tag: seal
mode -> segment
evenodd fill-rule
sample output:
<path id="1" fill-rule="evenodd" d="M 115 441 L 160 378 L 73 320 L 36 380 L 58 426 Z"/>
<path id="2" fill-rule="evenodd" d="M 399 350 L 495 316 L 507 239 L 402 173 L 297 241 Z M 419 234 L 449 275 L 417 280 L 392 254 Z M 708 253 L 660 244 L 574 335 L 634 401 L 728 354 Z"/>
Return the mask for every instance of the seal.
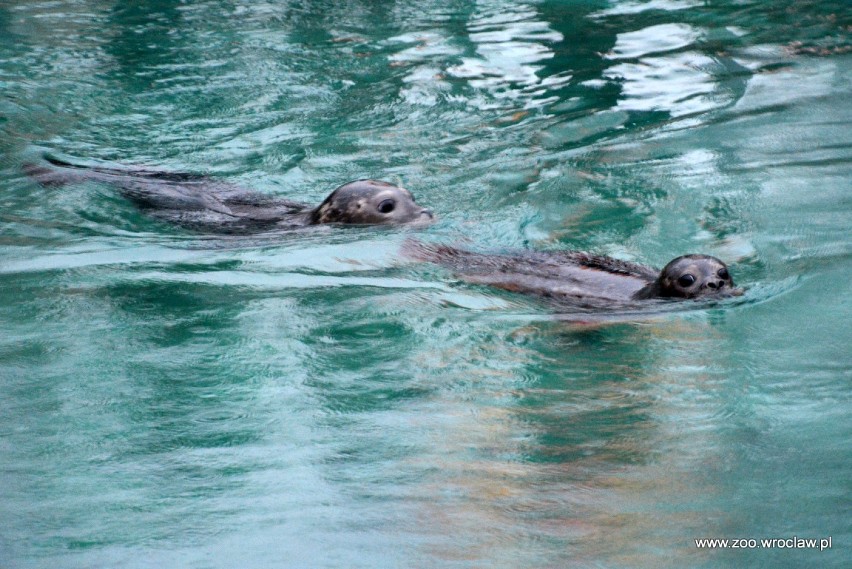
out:
<path id="1" fill-rule="evenodd" d="M 651 299 L 698 299 L 741 295 L 742 291 L 736 288 L 725 263 L 714 257 L 696 254 L 683 255 L 671 260 L 661 271 L 643 265 L 578 251 L 523 251 L 512 254 L 494 255 L 473 252 L 442 245 L 427 245 L 410 239 L 404 246 L 404 252 L 412 258 L 435 263 L 451 269 L 468 282 L 487 285 L 510 291 L 538 295 L 563 304 L 592 309 L 624 308 Z"/>
<path id="2" fill-rule="evenodd" d="M 407 189 L 382 181 L 367 179 L 353 181 L 338 187 L 318 206 L 276 198 L 202 175 L 139 169 L 78 165 L 45 156 L 46 164 L 24 163 L 23 170 L 44 186 L 55 187 L 87 182 L 105 183 L 117 187 L 122 195 L 153 216 L 198 231 L 231 234 L 248 234 L 292 229 L 321 224 L 374 225 L 426 225 L 435 219 L 430 210 L 417 204 L 413 196 Z"/>

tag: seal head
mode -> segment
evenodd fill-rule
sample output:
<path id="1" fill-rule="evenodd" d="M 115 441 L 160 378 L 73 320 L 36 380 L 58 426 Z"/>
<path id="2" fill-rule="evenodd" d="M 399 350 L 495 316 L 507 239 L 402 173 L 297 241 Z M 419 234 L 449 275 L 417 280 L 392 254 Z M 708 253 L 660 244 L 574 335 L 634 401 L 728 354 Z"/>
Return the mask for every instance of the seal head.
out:
<path id="1" fill-rule="evenodd" d="M 691 254 L 678 257 L 669 262 L 662 270 L 656 281 L 639 291 L 633 298 L 650 298 L 654 297 L 671 298 L 685 298 L 690 299 L 714 296 L 732 296 L 741 295 L 742 291 L 735 288 L 732 278 L 725 263 L 715 257 L 696 254 Z"/>
<path id="2" fill-rule="evenodd" d="M 337 223 L 356 224 L 409 224 L 424 225 L 432 222 L 434 217 L 431 211 L 418 205 L 409 191 L 403 188 L 386 182 L 375 180 L 358 180 L 342 185 L 332 192 L 311 214 L 311 224 Z"/>

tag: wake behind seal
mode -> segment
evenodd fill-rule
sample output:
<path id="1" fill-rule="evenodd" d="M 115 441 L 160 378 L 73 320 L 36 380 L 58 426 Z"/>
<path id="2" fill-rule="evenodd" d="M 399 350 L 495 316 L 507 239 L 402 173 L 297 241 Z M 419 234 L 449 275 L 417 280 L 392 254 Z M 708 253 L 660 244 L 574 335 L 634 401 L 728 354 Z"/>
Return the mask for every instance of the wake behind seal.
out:
<path id="1" fill-rule="evenodd" d="M 350 182 L 338 187 L 318 206 L 273 197 L 203 175 L 142 169 L 77 165 L 51 157 L 44 157 L 46 164 L 27 163 L 22 167 L 26 173 L 48 188 L 93 181 L 117 187 L 122 195 L 154 217 L 197 231 L 226 234 L 250 234 L 293 229 L 323 224 L 372 225 L 427 225 L 435 218 L 430 210 L 419 205 L 407 189 L 382 181 L 367 179 Z"/>

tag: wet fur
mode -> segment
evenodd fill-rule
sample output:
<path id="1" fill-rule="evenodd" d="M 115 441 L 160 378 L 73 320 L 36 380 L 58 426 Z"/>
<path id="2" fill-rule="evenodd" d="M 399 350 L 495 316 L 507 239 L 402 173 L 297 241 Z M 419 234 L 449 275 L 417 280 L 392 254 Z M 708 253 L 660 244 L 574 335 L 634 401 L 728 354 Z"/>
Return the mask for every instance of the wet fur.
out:
<path id="1" fill-rule="evenodd" d="M 25 172 L 45 186 L 56 187 L 92 181 L 111 185 L 118 188 L 122 195 L 153 216 L 198 231 L 225 234 L 249 234 L 277 230 L 290 230 L 312 225 L 329 223 L 364 224 L 428 223 L 433 219 L 430 211 L 416 204 L 408 191 L 388 183 L 374 180 L 360 180 L 339 186 L 316 209 L 307 204 L 272 197 L 202 175 L 123 168 L 77 165 L 51 157 L 44 157 L 46 164 L 27 163 L 23 167 Z M 383 217 L 371 209 L 370 198 L 391 197 L 396 205 L 394 212 Z"/>
<path id="2" fill-rule="evenodd" d="M 310 224 L 311 205 L 271 197 L 260 193 L 246 190 L 235 185 L 202 175 L 185 173 L 116 168 L 79 166 L 51 157 L 44 157 L 49 166 L 29 163 L 22 166 L 25 172 L 44 186 L 55 187 L 92 181 L 116 186 L 123 196 L 154 217 L 195 230 L 228 234 L 248 234 L 261 232 L 273 228 L 295 228 Z"/>
<path id="3" fill-rule="evenodd" d="M 557 303 L 594 310 L 625 309 L 643 302 L 674 297 L 665 280 L 665 273 L 650 267 L 607 257 L 576 251 L 521 251 L 510 254 L 497 255 L 477 253 L 443 245 L 431 245 L 411 240 L 404 245 L 404 253 L 413 258 L 438 264 L 451 269 L 467 282 L 492 286 L 510 291 L 537 295 Z M 677 259 L 705 258 L 697 255 L 681 257 Z"/>

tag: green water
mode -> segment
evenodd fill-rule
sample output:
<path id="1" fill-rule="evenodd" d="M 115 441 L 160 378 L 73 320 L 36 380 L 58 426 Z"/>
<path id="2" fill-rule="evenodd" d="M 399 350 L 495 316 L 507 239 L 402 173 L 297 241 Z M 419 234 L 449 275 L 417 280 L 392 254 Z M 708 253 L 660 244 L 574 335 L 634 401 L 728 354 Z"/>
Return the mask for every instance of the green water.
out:
<path id="1" fill-rule="evenodd" d="M 650 1 L 218 1 L 2 0 L 0 12 L 0 568 L 273 567 L 525 568 L 848 567 L 852 542 L 850 418 L 852 219 L 850 213 L 852 18 L 847 2 L 654 0 Z M 271 194 L 316 203 L 343 181 L 369 176 L 404 183 L 441 221 L 422 231 L 364 228 L 316 231 L 274 239 L 218 239 L 192 234 L 145 216 L 105 185 L 42 189 L 22 174 L 21 164 L 44 151 L 67 157 L 205 173 Z M 482 250 L 580 248 L 658 266 L 687 251 L 718 255 L 748 292 L 738 304 L 609 322 L 575 321 L 534 300 L 461 282 L 446 270 L 403 259 L 398 248 L 410 236 Z M 832 538 L 831 549 L 697 549 L 694 538 L 792 538 Z"/>

